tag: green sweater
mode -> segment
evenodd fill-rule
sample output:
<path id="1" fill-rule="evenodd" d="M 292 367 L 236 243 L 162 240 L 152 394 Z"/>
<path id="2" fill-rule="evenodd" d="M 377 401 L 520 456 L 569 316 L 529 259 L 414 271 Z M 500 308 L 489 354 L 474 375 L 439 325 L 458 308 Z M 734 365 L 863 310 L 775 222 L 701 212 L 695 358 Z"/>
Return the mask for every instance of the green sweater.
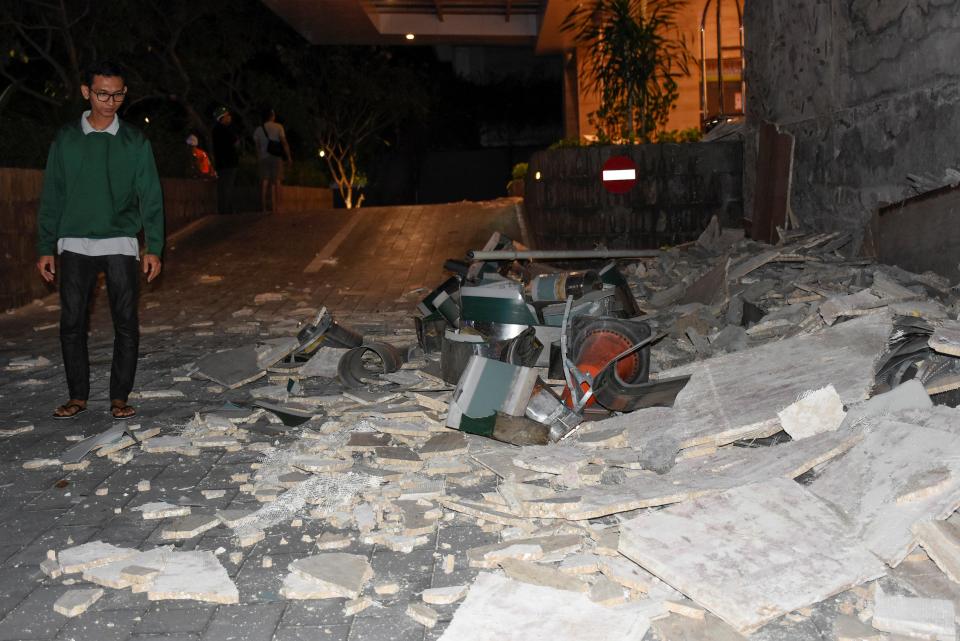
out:
<path id="1" fill-rule="evenodd" d="M 116 135 L 105 132 L 93 132 L 85 135 L 78 119 L 59 131 L 49 151 L 38 215 L 37 253 L 42 256 L 55 254 L 58 238 L 84 238 L 99 239 L 121 237 L 135 237 L 142 227 L 145 234 L 147 253 L 161 255 L 164 242 L 164 226 L 162 192 L 150 143 L 140 131 L 121 120 Z"/>

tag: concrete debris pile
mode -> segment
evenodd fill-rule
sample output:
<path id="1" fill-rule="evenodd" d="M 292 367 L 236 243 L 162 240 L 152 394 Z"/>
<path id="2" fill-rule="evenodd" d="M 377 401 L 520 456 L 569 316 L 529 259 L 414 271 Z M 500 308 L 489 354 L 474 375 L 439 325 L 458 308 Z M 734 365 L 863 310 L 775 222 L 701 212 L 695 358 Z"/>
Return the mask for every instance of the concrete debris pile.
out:
<path id="1" fill-rule="evenodd" d="M 205 356 L 191 373 L 249 397 L 199 412 L 176 432 L 143 440 L 148 430 L 112 430 L 77 444 L 61 460 L 79 460 L 94 448 L 196 456 L 209 449 L 257 455 L 223 482 L 238 496 L 226 505 L 220 488 L 174 496 L 141 482 L 129 509 L 143 519 L 164 519 L 156 548 L 140 550 L 93 541 L 52 554 L 42 567 L 49 577 L 76 574 L 98 587 L 65 597 L 57 610 L 70 617 L 96 601 L 104 588 L 147 592 L 149 598 L 237 602 L 239 588 L 228 570 L 281 529 L 298 533 L 297 551 L 278 567 L 274 591 L 287 599 L 342 599 L 344 617 L 405 598 L 407 616 L 427 628 L 453 614 L 441 639 L 463 641 L 525 637 L 557 639 L 643 638 L 651 628 L 662 639 L 807 638 L 811 630 L 832 630 L 834 639 L 879 638 L 879 633 L 954 640 L 955 605 L 960 599 L 960 412 L 935 403 L 960 386 L 960 330 L 956 292 L 940 278 L 841 256 L 850 239 L 842 235 L 788 236 L 780 247 L 759 246 L 713 224 L 698 242 L 628 266 L 562 272 L 538 263 L 476 261 L 428 295 L 420 306 L 416 344 L 404 344 L 412 334 L 362 336 L 321 311 L 292 336 Z M 371 545 L 403 556 L 430 550 L 453 584 L 409 591 L 422 567 L 410 562 L 411 577 L 381 574 L 368 557 Z M 466 525 L 490 538 L 458 549 L 438 541 L 438 531 Z M 499 235 L 487 250 L 517 250 Z M 182 541 L 193 541 L 199 549 L 179 551 Z M 239 389 L 266 376 L 266 386 Z"/>

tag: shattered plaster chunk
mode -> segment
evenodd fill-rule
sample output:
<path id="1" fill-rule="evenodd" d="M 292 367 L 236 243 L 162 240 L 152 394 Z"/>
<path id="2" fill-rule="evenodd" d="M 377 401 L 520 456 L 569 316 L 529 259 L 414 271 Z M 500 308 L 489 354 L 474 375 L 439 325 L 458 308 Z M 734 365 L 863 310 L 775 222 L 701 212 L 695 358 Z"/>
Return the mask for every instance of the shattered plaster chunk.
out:
<path id="1" fill-rule="evenodd" d="M 805 438 L 822 432 L 835 430 L 840 427 L 846 415 L 842 401 L 832 385 L 822 388 L 805 395 L 799 400 L 778 413 L 778 417 L 783 428 L 794 440 Z"/>
<path id="2" fill-rule="evenodd" d="M 291 563 L 289 568 L 292 573 L 312 582 L 318 586 L 336 593 L 340 596 L 350 599 L 356 599 L 362 591 L 363 587 L 373 576 L 373 570 L 365 557 L 358 555 L 334 552 L 316 555 L 297 560 Z"/>
<path id="3" fill-rule="evenodd" d="M 208 530 L 220 525 L 220 521 L 218 517 L 214 515 L 198 514 L 193 514 L 181 518 L 175 521 L 169 526 L 163 529 L 161 537 L 166 540 L 180 540 L 189 539 L 199 535 Z"/>
<path id="4" fill-rule="evenodd" d="M 181 506 L 160 501 L 162 502 L 151 502 L 132 508 L 132 510 L 141 512 L 144 520 L 149 520 L 170 518 L 186 516 L 192 512 L 190 506 Z"/>
<path id="5" fill-rule="evenodd" d="M 439 641 L 501 641 L 505 639 L 547 639 L 551 641 L 605 641 L 611 639 L 642 639 L 648 630 L 651 617 L 664 615 L 666 610 L 653 604 L 629 603 L 616 608 L 608 608 L 591 602 L 587 595 L 522 583 L 491 573 L 481 573 L 474 582 L 467 597 L 459 607 Z"/>
<path id="6" fill-rule="evenodd" d="M 239 592 L 216 556 L 210 551 L 192 551 L 190 552 L 175 552 L 167 556 L 165 564 L 160 574 L 155 577 L 148 591 L 148 599 L 152 601 L 169 599 L 173 600 L 182 599 L 224 604 L 239 603 Z"/>
<path id="7" fill-rule="evenodd" d="M 453 586 L 438 588 L 430 588 L 423 591 L 421 596 L 424 603 L 435 605 L 448 605 L 456 602 L 462 599 L 467 593 L 469 589 L 468 585 Z"/>
<path id="8" fill-rule="evenodd" d="M 68 591 L 57 600 L 54 604 L 53 609 L 58 613 L 68 617 L 74 617 L 80 615 L 103 596 L 104 590 L 100 588 L 89 588 L 87 589 L 73 589 Z"/>
<path id="9" fill-rule="evenodd" d="M 60 551 L 58 557 L 61 569 L 64 574 L 83 572 L 89 569 L 130 558 L 138 553 L 136 549 L 119 547 L 98 540 L 86 543 Z"/>
<path id="10" fill-rule="evenodd" d="M 819 601 L 885 573 L 887 567 L 866 550 L 849 533 L 849 527 L 833 509 L 791 479 L 775 479 L 688 501 L 637 517 L 621 525 L 620 548 L 621 553 L 746 634 L 784 614 Z"/>
<path id="11" fill-rule="evenodd" d="M 428 628 L 433 628 L 439 619 L 439 614 L 433 609 L 424 604 L 416 603 L 412 603 L 407 606 L 406 614 L 415 621 Z"/>
<path id="12" fill-rule="evenodd" d="M 940 641 L 952 641 L 956 638 L 955 609 L 953 601 L 945 599 L 918 598 L 888 595 L 878 588 L 875 600 L 872 624 L 876 629 L 886 632 L 914 637 L 934 638 Z"/>

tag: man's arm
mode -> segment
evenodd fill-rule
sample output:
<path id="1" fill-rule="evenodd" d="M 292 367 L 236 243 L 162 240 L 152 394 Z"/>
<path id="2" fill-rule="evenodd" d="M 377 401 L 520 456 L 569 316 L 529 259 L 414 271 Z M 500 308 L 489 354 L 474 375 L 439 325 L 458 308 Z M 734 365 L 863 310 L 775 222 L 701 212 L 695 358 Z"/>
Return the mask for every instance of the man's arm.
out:
<path id="1" fill-rule="evenodd" d="M 64 171 L 58 141 L 56 140 L 51 144 L 44 174 L 43 185 L 37 217 L 37 234 L 36 247 L 38 257 L 51 257 L 55 254 L 59 222 L 63 212 L 65 197 L 65 186 Z M 44 276 L 45 280 L 52 280 L 52 268 L 51 275 L 49 279 Z M 41 274 L 45 273 L 41 268 Z"/>
<path id="2" fill-rule="evenodd" d="M 151 146 L 149 140 L 144 140 L 139 154 L 135 185 L 139 200 L 141 219 L 146 241 L 145 253 L 157 256 L 162 255 L 164 244 L 164 226 L 163 197 L 162 190 Z"/>

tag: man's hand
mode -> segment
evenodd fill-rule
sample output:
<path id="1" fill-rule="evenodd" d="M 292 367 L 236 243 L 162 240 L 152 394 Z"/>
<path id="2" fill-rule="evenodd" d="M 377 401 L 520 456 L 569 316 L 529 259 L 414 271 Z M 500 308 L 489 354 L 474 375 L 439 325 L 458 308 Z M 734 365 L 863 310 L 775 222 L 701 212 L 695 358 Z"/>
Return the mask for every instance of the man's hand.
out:
<path id="1" fill-rule="evenodd" d="M 43 280 L 48 283 L 53 282 L 55 275 L 55 259 L 53 255 L 46 255 L 40 257 L 37 262 L 37 267 Z"/>
<path id="2" fill-rule="evenodd" d="M 159 256 L 152 254 L 145 254 L 143 258 L 143 271 L 147 276 L 147 283 L 151 282 L 160 274 L 162 266 Z"/>

